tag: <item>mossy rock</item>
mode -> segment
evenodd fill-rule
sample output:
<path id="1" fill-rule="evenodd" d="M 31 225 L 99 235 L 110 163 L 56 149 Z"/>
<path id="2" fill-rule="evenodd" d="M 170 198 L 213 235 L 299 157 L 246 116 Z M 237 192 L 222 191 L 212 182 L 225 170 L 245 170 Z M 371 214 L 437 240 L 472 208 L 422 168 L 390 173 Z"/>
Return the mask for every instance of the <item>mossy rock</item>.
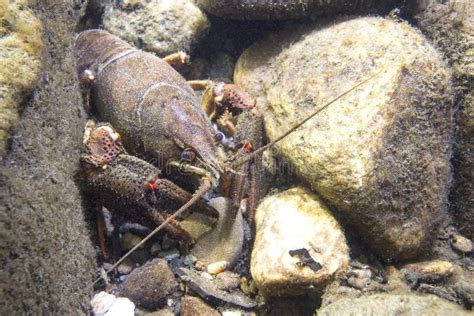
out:
<path id="1" fill-rule="evenodd" d="M 450 196 L 451 208 L 455 221 L 461 232 L 471 239 L 474 239 L 474 114 L 474 6 L 471 2 L 462 0 L 451 0 L 440 3 L 436 1 L 428 1 L 428 6 L 414 17 L 422 31 L 426 33 L 436 46 L 440 48 L 448 58 L 453 70 L 457 112 L 456 113 L 456 130 L 453 161 L 454 173 L 454 181 Z"/>
<path id="2" fill-rule="evenodd" d="M 394 0 L 378 1 L 368 0 L 358 1 L 336 0 L 323 1 L 311 0 L 289 1 L 259 0 L 260 1 L 237 0 L 196 0 L 196 3 L 204 10 L 212 14 L 225 18 L 239 20 L 279 20 L 303 18 L 339 14 L 343 13 L 366 12 L 373 13 L 382 10 L 386 10 L 399 1 Z"/>
<path id="3" fill-rule="evenodd" d="M 210 26 L 210 24 L 205 14 L 189 0 L 126 0 L 119 3 L 111 3 L 106 7 L 103 19 L 104 26 L 106 30 L 133 45 L 144 50 L 157 53 L 161 57 L 183 50 L 189 52 L 206 34 Z"/>
<path id="4" fill-rule="evenodd" d="M 28 10 L 23 2 L 1 1 L 2 5 L 15 5 L 35 16 L 23 24 L 25 32 L 32 32 L 27 36 L 33 36 L 39 29 L 30 29 L 41 21 L 43 32 L 40 36 L 44 46 L 42 57 L 43 67 L 32 97 L 26 101 L 19 124 L 13 129 L 11 147 L 0 166 L 2 183 L 0 193 L 0 226 L 1 236 L 0 251 L 2 295 L 0 315 L 44 314 L 60 315 L 71 314 L 88 314 L 88 304 L 93 290 L 91 286 L 96 269 L 95 252 L 93 248 L 80 193 L 75 181 L 79 168 L 79 159 L 81 154 L 83 127 L 86 120 L 75 70 L 72 49 L 75 23 L 82 11 L 77 1 L 29 0 Z M 16 69 L 17 79 L 21 80 L 20 71 Z"/>
<path id="5" fill-rule="evenodd" d="M 7 0 L 0 0 L 0 63 L 2 66 L 0 72 L 0 160 L 5 155 L 8 136 L 11 126 L 18 123 L 20 107 L 25 96 L 32 91 L 38 77 L 41 67 L 41 56 L 43 44 L 42 40 L 42 25 L 40 21 L 25 4 L 27 1 L 19 1 L 11 2 Z"/>
<path id="6" fill-rule="evenodd" d="M 242 54 L 236 66 L 234 81 L 257 96 L 257 104 L 264 113 L 266 133 L 270 141 L 275 139 L 315 110 L 369 76 L 381 71 L 377 76 L 320 113 L 310 121 L 275 146 L 282 159 L 290 162 L 296 174 L 337 208 L 349 227 L 356 230 L 384 259 L 407 259 L 417 256 L 432 236 L 432 232 L 446 215 L 448 185 L 450 181 L 450 159 L 453 127 L 453 112 L 451 72 L 441 56 L 419 32 L 407 24 L 381 18 L 369 17 L 352 19 L 328 25 L 315 26 L 281 32 L 253 45 Z"/>

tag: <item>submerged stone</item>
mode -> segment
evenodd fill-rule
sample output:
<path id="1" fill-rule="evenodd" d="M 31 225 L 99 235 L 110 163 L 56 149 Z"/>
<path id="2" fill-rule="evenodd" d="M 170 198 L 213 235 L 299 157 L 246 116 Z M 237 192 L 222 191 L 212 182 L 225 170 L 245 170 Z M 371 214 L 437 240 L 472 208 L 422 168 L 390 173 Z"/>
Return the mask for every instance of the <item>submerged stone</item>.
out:
<path id="1" fill-rule="evenodd" d="M 363 17 L 332 24 L 288 30 L 271 36 L 253 45 L 244 52 L 237 63 L 233 80 L 257 97 L 257 105 L 264 111 L 265 127 L 269 140 L 273 140 L 325 104 L 371 75 L 378 75 L 328 107 L 276 145 L 276 150 L 283 159 L 291 163 L 293 170 L 324 198 L 337 208 L 347 222 L 352 227 L 384 258 L 406 259 L 416 257 L 424 245 L 434 236 L 432 232 L 446 215 L 448 186 L 450 182 L 450 159 L 453 128 L 453 111 L 451 73 L 441 54 L 416 30 L 407 24 L 381 18 Z"/>
<path id="2" fill-rule="evenodd" d="M 349 260 L 349 253 L 344 234 L 339 225 L 329 212 L 328 208 L 309 190 L 298 187 L 265 198 L 257 209 L 255 218 L 256 230 L 256 235 L 252 253 L 250 270 L 256 285 L 265 296 L 273 296 L 298 295 L 311 288 L 322 287 L 335 278 L 337 274 L 347 268 Z"/>
<path id="3" fill-rule="evenodd" d="M 366 315 L 391 315 L 395 316 L 410 315 L 468 315 L 472 313 L 464 310 L 459 306 L 433 295 L 426 295 L 420 296 L 413 294 L 404 295 L 382 294 L 366 296 L 358 298 L 343 298 L 316 311 L 316 315 L 323 316 Z"/>
<path id="4" fill-rule="evenodd" d="M 106 9 L 104 15 L 104 27 L 111 33 L 118 36 L 129 43 L 147 51 L 155 52 L 161 56 L 174 53 L 180 50 L 189 51 L 206 33 L 210 25 L 205 15 L 190 0 L 154 0 L 150 1 L 140 0 L 135 1 L 123 1 L 119 3 L 111 3 Z"/>
<path id="5" fill-rule="evenodd" d="M 422 1 L 427 6 L 414 17 L 419 27 L 447 57 L 453 70 L 454 84 L 456 95 L 456 132 L 454 144 L 453 164 L 454 180 L 450 195 L 451 205 L 450 209 L 454 217 L 455 222 L 461 232 L 469 238 L 474 240 L 474 161 L 473 157 L 474 149 L 474 25 L 474 6 L 472 2 L 461 0 L 435 1 Z"/>
<path id="6" fill-rule="evenodd" d="M 178 289 L 178 285 L 166 261 L 162 259 L 155 259 L 140 267 L 135 269 L 121 286 L 119 290 L 119 295 L 128 298 L 138 306 L 153 309 L 165 305 L 167 297 Z"/>
<path id="7" fill-rule="evenodd" d="M 215 15 L 226 18 L 240 20 L 279 20 L 319 16 L 346 13 L 352 14 L 355 12 L 373 12 L 377 10 L 386 10 L 397 1 L 390 0 L 382 1 L 367 0 L 357 1 L 335 0 L 322 1 L 312 0 L 286 1 L 262 0 L 257 1 L 235 0 L 197 0 L 196 3 L 204 10 Z"/>

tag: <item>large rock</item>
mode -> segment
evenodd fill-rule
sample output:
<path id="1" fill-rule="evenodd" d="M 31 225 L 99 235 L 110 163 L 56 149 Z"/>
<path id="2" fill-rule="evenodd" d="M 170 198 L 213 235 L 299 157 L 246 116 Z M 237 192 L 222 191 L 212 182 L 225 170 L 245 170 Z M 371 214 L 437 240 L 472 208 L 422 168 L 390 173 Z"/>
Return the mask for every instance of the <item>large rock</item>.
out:
<path id="1" fill-rule="evenodd" d="M 205 15 L 189 0 L 126 0 L 118 3 L 114 2 L 107 7 L 104 14 L 103 21 L 105 29 L 133 45 L 145 50 L 154 52 L 162 57 L 168 54 L 174 53 L 180 50 L 189 51 L 206 33 L 210 25 Z"/>
<path id="2" fill-rule="evenodd" d="M 297 187 L 265 198 L 257 209 L 255 218 L 256 230 L 256 235 L 252 253 L 250 270 L 253 278 L 260 291 L 267 296 L 299 295 L 311 288 L 322 287 L 335 278 L 337 274 L 347 268 L 349 260 L 349 254 L 344 234 L 336 221 L 329 212 L 328 208 L 311 192 L 301 187 Z M 302 257 L 291 253 L 305 248 L 310 255 Z"/>
<path id="3" fill-rule="evenodd" d="M 253 45 L 242 54 L 236 66 L 234 81 L 257 96 L 257 104 L 264 111 L 266 133 L 271 141 L 315 110 L 364 79 L 380 71 L 379 75 L 327 108 L 275 146 L 283 158 L 291 163 L 296 173 L 339 210 L 350 225 L 384 258 L 406 259 L 416 256 L 446 213 L 447 196 L 450 173 L 451 137 L 453 132 L 451 74 L 442 57 L 419 32 L 408 25 L 381 18 L 368 17 L 354 19 L 310 29 L 291 30 L 277 34 Z"/>
<path id="4" fill-rule="evenodd" d="M 0 251 L 2 295 L 0 314 L 5 315 L 40 314 L 48 313 L 58 315 L 88 313 L 88 303 L 92 295 L 91 283 L 96 270 L 95 252 L 90 239 L 90 227 L 85 222 L 84 204 L 75 180 L 79 168 L 78 164 L 82 148 L 83 127 L 86 120 L 76 75 L 71 47 L 75 36 L 74 30 L 83 8 L 78 1 L 33 0 L 29 1 L 9 1 L 1 0 L 0 14 L 4 14 L 5 3 L 13 6 L 20 4 L 24 14 L 29 6 L 35 16 L 21 22 L 22 34 L 30 33 L 22 39 L 28 41 L 35 31 L 40 19 L 43 27 L 44 52 L 42 56 L 43 67 L 33 94 L 25 103 L 19 124 L 12 132 L 11 147 L 0 167 L 1 172 L 0 199 Z M 20 68 L 11 69 L 15 80 L 24 80 L 23 72 L 28 72 L 29 66 L 22 64 Z M 13 25 L 1 22 L 7 29 Z M 12 65 L 1 62 L 2 68 Z M 27 55 L 21 55 L 19 59 L 24 60 Z M 2 45 L 5 38 L 2 30 Z"/>
<path id="5" fill-rule="evenodd" d="M 33 14 L 29 8 L 17 2 L 10 2 L 6 0 L 0 0 L 0 20 L 2 23 L 0 26 L 0 63 L 2 66 L 0 72 L 0 160 L 3 159 L 6 149 L 8 134 L 11 126 L 18 123 L 20 106 L 24 102 L 23 99 L 33 88 L 38 78 L 41 66 L 41 56 L 43 44 L 42 31 L 42 26 L 40 20 Z"/>
<path id="6" fill-rule="evenodd" d="M 226 18 L 240 20 L 278 20 L 320 16 L 325 15 L 331 15 L 339 13 L 370 12 L 374 12 L 378 10 L 385 10 L 398 1 L 393 0 L 379 1 L 368 0 L 358 1 L 337 0 L 321 1 L 313 0 L 287 1 L 261 0 L 257 1 L 239 0 L 196 0 L 197 4 L 204 10 L 212 14 Z"/>
<path id="7" fill-rule="evenodd" d="M 384 315 L 388 316 L 417 315 L 423 316 L 436 315 L 470 315 L 471 313 L 463 309 L 457 305 L 433 295 L 418 296 L 413 294 L 405 295 L 381 294 L 375 294 L 377 295 L 365 296 L 358 298 L 347 298 L 341 299 L 318 310 L 315 315 L 322 316 L 367 315 Z"/>
<path id="8" fill-rule="evenodd" d="M 454 181 L 450 198 L 451 202 L 451 210 L 458 227 L 468 238 L 474 239 L 474 114 L 474 3 L 467 1 L 459 0 L 439 1 L 429 0 L 426 8 L 414 17 L 418 25 L 445 54 L 448 58 L 453 70 L 457 109 L 456 116 L 456 135 L 454 145 L 453 165 L 454 169 Z"/>

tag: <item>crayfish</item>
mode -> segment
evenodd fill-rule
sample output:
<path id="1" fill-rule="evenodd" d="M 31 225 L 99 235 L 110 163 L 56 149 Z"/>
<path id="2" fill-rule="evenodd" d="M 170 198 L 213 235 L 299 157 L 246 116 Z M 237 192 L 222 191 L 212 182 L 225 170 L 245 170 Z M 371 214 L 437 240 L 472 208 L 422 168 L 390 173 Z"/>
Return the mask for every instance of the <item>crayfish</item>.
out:
<path id="1" fill-rule="evenodd" d="M 193 242 L 187 233 L 172 223 L 174 219 L 189 210 L 202 212 L 215 218 L 218 213 L 201 198 L 211 190 L 218 190 L 232 197 L 237 209 L 247 187 L 247 215 L 250 220 L 261 196 L 261 155 L 264 150 L 285 137 L 325 108 L 374 76 L 359 83 L 319 109 L 271 143 L 263 146 L 263 119 L 255 105 L 254 99 L 244 91 L 232 84 L 199 81 L 187 82 L 171 65 L 187 61 L 187 55 L 179 53 L 161 59 L 154 55 L 137 49 L 105 31 L 90 30 L 78 34 L 75 45 L 78 72 L 81 79 L 86 108 L 106 123 L 96 125 L 90 121 L 86 127 L 84 142 L 86 152 L 82 160 L 88 184 L 103 204 L 114 212 L 154 229 L 151 233 L 113 266 L 109 271 L 116 267 L 123 259 L 163 228 L 169 233 L 188 242 Z M 193 195 L 169 180 L 171 170 L 178 171 L 182 183 L 191 182 L 196 175 L 202 180 Z M 201 106 L 194 90 L 205 89 Z M 166 220 L 162 211 L 175 211 Z"/>

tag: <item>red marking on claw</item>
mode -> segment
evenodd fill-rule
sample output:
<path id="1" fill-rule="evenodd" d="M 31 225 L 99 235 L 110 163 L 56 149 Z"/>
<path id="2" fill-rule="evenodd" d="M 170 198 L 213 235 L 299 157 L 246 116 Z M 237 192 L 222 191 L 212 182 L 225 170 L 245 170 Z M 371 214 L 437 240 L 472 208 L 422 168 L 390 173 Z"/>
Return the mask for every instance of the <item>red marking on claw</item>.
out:
<path id="1" fill-rule="evenodd" d="M 153 191 L 156 191 L 158 188 L 158 184 L 155 182 L 148 182 L 148 188 Z"/>

